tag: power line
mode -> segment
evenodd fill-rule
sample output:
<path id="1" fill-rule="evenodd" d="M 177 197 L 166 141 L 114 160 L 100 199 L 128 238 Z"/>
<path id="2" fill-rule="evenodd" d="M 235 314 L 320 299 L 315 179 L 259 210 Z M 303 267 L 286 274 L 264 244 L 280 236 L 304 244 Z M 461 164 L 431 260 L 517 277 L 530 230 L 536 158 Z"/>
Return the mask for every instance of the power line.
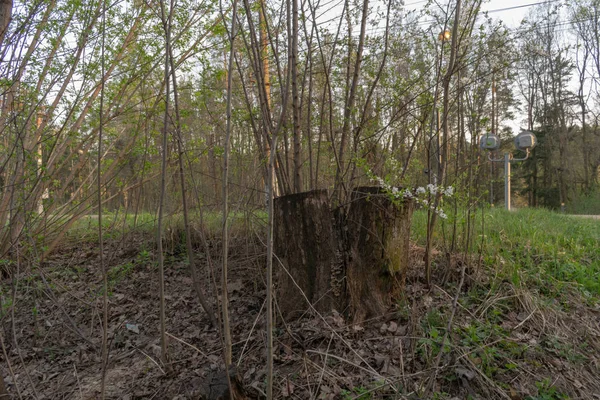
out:
<path id="1" fill-rule="evenodd" d="M 515 6 L 497 9 L 489 10 L 482 10 L 482 12 L 487 13 L 493 13 L 506 11 L 510 10 L 523 8 L 536 6 L 537 5 L 545 4 L 558 2 L 563 0 L 548 0 L 546 1 L 542 1 L 534 3 L 526 4 Z"/>
<path id="2" fill-rule="evenodd" d="M 532 7 L 539 5 L 553 3 L 561 2 L 563 0 L 548 0 L 546 1 L 540 1 L 533 3 L 525 4 L 509 7 L 495 9 L 489 10 L 482 10 L 481 13 L 491 14 L 506 11 L 517 9 Z M 437 20 L 431 19 L 430 20 L 418 21 L 415 25 L 424 26 L 438 22 Z M 321 26 L 325 24 L 339 19 L 342 16 L 336 16 L 328 20 L 324 21 L 318 23 L 317 26 Z M 383 27 L 376 27 L 371 29 L 371 33 L 383 32 L 386 29 Z M 417 4 L 428 2 L 430 0 L 422 0 L 404 5 L 404 7 Z M 320 14 L 319 17 L 327 13 L 327 12 L 333 8 L 333 7 L 328 10 Z"/>

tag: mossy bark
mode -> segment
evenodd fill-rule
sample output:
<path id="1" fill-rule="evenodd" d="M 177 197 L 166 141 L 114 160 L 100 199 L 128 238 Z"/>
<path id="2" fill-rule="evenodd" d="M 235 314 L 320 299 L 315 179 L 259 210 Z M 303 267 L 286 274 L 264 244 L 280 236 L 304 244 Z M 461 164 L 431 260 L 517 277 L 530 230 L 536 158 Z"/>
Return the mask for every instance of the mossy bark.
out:
<path id="1" fill-rule="evenodd" d="M 383 315 L 390 305 L 394 292 L 403 286 L 405 274 L 408 267 L 408 259 L 410 228 L 410 217 L 412 213 L 411 202 L 405 202 L 399 207 L 380 187 L 360 187 L 353 190 L 347 219 L 349 256 L 346 269 L 347 289 L 353 321 L 360 324 L 365 318 Z"/>

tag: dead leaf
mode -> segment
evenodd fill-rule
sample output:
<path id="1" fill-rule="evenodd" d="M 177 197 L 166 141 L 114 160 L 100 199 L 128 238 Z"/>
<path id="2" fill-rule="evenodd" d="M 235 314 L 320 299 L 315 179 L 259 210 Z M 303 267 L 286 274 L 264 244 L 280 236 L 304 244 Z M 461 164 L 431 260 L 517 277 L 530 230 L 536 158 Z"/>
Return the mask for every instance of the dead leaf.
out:
<path id="1" fill-rule="evenodd" d="M 398 330 L 398 324 L 396 322 L 392 321 L 391 320 L 389 327 L 387 329 L 389 332 L 394 333 Z"/>
<path id="2" fill-rule="evenodd" d="M 256 368 L 255 367 L 251 367 L 248 371 L 247 370 L 243 377 L 244 381 L 246 381 L 250 380 L 251 376 L 256 372 Z"/>
<path id="3" fill-rule="evenodd" d="M 342 316 L 335 310 L 333 310 L 332 315 L 333 321 L 337 327 L 343 327 L 345 324 L 345 322 Z"/>
<path id="4" fill-rule="evenodd" d="M 137 334 L 141 333 L 140 332 L 139 328 L 137 324 L 132 324 L 128 323 L 125 325 L 127 330 L 133 332 Z"/>
<path id="5" fill-rule="evenodd" d="M 431 296 L 427 295 L 423 297 L 423 303 L 426 308 L 428 308 L 432 305 L 433 301 L 433 298 Z"/>
<path id="6" fill-rule="evenodd" d="M 228 282 L 227 286 L 228 290 L 230 293 L 239 292 L 243 289 L 243 283 L 241 279 L 237 279 L 239 280 L 235 280 Z"/>
<path id="7" fill-rule="evenodd" d="M 387 359 L 389 362 L 389 357 L 381 354 L 376 354 L 374 357 L 375 360 L 378 368 L 382 366 L 385 362 Z"/>
<path id="8" fill-rule="evenodd" d="M 476 377 L 476 373 L 473 371 L 464 367 L 457 367 L 456 369 L 455 367 L 455 372 L 458 377 L 462 377 L 465 378 L 470 381 L 471 380 Z"/>

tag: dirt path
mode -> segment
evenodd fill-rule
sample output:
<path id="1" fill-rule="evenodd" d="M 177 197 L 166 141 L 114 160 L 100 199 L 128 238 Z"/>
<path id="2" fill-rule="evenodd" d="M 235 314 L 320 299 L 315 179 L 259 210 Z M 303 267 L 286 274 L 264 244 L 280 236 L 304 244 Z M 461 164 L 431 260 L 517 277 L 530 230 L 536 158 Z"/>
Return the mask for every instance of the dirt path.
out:
<path id="1" fill-rule="evenodd" d="M 581 218 L 596 219 L 600 220 L 600 215 L 580 215 L 570 214 L 570 216 L 578 217 Z"/>

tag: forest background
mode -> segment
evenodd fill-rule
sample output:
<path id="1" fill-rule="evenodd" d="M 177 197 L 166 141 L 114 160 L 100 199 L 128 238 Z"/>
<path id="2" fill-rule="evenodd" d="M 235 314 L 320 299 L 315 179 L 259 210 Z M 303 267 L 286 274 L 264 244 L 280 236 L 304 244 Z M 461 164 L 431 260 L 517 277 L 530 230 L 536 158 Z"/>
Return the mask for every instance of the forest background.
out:
<path id="1" fill-rule="evenodd" d="M 528 10 L 521 25 L 509 28 L 493 16 L 499 9 L 482 12 L 482 1 L 387 3 L 341 0 L 291 0 L 283 2 L 152 1 L 2 0 L 0 6 L 0 251 L 12 286 L 9 292 L 15 300 L 19 273 L 34 274 L 75 229 L 95 220 L 103 285 L 103 318 L 107 318 L 109 277 L 102 243 L 129 227 L 155 232 L 160 283 L 161 356 L 166 366 L 163 241 L 170 236 L 183 236 L 196 292 L 212 323 L 223 327 L 224 349 L 230 347 L 227 306 L 213 316 L 194 263 L 192 232 L 220 231 L 221 241 L 222 303 L 227 304 L 228 231 L 236 218 L 258 221 L 266 230 L 267 278 L 272 277 L 273 197 L 327 188 L 332 205 L 346 205 L 353 188 L 378 183 L 405 188 L 453 187 L 454 197 L 442 200 L 439 189 L 430 190 L 426 211 L 425 269 L 429 271 L 439 215 L 449 216 L 450 239 L 444 238 L 445 252 L 472 248 L 474 224 L 468 223 L 479 209 L 503 205 L 503 169 L 479 149 L 479 136 L 489 131 L 503 139 L 499 153 L 515 150 L 512 142 L 517 126 L 536 133 L 539 143 L 525 162 L 513 164 L 514 207 L 541 207 L 579 214 L 600 214 L 600 1 L 590 0 L 536 2 L 518 6 Z M 103 366 L 108 360 L 108 319 L 103 320 Z M 167 221 L 183 220 L 181 232 Z M 223 355 L 229 365 L 231 353 Z"/>

